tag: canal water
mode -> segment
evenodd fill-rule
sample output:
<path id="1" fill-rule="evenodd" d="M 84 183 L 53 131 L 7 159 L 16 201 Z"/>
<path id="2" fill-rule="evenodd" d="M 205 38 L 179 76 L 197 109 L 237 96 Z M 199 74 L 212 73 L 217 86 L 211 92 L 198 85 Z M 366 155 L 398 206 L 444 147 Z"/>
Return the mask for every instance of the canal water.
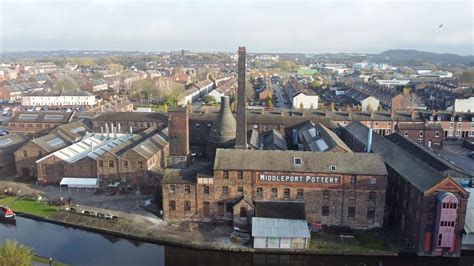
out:
<path id="1" fill-rule="evenodd" d="M 112 236 L 95 233 L 73 228 L 17 217 L 16 225 L 0 223 L 0 243 L 7 239 L 14 239 L 23 244 L 33 248 L 35 253 L 39 255 L 53 258 L 74 265 L 153 265 L 158 266 L 162 265 L 222 266 L 259 265 L 295 265 L 299 266 L 314 265 L 326 266 L 339 265 L 370 266 L 368 265 L 381 266 L 400 265 L 404 266 L 417 265 L 445 265 L 474 266 L 474 255 L 464 255 L 458 259 L 423 258 L 414 256 L 404 257 L 380 257 L 346 256 L 286 255 L 240 253 L 192 250 L 129 240 Z"/>

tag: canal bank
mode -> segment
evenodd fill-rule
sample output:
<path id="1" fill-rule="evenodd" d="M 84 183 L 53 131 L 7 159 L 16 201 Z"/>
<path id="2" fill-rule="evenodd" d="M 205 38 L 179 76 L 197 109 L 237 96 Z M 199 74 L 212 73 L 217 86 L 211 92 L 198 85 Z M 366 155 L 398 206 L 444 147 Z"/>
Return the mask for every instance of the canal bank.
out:
<path id="1" fill-rule="evenodd" d="M 19 216 L 16 225 L 0 224 L 0 243 L 7 239 L 14 239 L 31 248 L 37 253 L 73 265 L 132 265 L 201 266 L 274 265 L 296 265 L 300 266 L 313 265 L 364 265 L 369 266 L 392 265 L 412 265 L 416 266 L 447 265 L 458 266 L 471 265 L 474 260 L 473 256 L 464 256 L 460 258 L 421 257 L 411 256 L 343 256 L 257 253 L 216 251 L 189 249 L 166 245 L 159 245 L 131 239 L 122 238 L 107 234 L 101 234 L 52 223 L 29 219 Z"/>

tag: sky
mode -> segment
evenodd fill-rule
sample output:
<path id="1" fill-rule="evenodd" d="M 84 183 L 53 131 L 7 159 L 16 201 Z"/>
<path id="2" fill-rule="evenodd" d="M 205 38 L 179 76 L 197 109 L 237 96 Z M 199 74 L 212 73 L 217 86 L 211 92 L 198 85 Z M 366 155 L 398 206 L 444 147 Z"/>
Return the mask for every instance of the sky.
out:
<path id="1" fill-rule="evenodd" d="M 323 53 L 331 52 L 378 53 L 390 49 L 414 49 L 434 52 L 473 55 L 474 39 L 473 1 L 381 0 L 321 0 L 317 1 L 245 0 L 170 1 L 154 0 L 131 1 L 127 0 L 84 0 L 80 1 L 38 0 L 0 0 L 0 52 L 40 50 L 111 50 L 152 52 L 186 50 L 205 52 L 222 51 L 236 51 L 238 46 L 246 46 L 248 52 L 278 52 Z"/>

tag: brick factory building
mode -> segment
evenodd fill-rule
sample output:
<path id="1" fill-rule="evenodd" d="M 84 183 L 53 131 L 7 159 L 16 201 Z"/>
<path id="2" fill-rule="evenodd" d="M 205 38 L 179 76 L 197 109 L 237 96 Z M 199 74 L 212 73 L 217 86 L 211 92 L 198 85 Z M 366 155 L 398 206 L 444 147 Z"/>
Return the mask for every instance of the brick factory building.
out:
<path id="1" fill-rule="evenodd" d="M 50 183 L 55 184 L 60 182 L 63 177 L 90 178 L 98 178 L 101 184 L 107 184 L 117 182 L 123 182 L 135 187 L 157 187 L 161 181 L 161 176 L 166 165 L 165 159 L 168 155 L 168 144 L 167 129 L 160 131 L 153 127 L 137 134 L 122 134 L 116 133 L 114 129 L 112 133 L 88 133 L 81 141 L 56 151 L 36 161 L 38 172 L 38 181 L 41 183 Z"/>
<path id="2" fill-rule="evenodd" d="M 253 214 L 253 201 L 301 201 L 305 203 L 306 217 L 309 222 L 317 222 L 327 225 L 336 225 L 362 229 L 382 227 L 385 204 L 385 194 L 387 171 L 381 157 L 375 154 L 361 153 L 350 153 L 283 151 L 265 151 L 217 149 L 213 173 L 188 170 L 171 170 L 165 177 L 163 183 L 163 201 L 164 219 L 169 220 L 187 220 L 200 221 L 233 220 L 234 224 L 248 224 Z"/>
<path id="3" fill-rule="evenodd" d="M 396 140 L 381 136 L 374 132 L 370 146 L 368 140 L 369 128 L 358 122 L 354 122 L 345 127 L 342 135 L 344 140 L 355 152 L 369 149 L 373 152 L 382 155 L 388 170 L 387 191 L 387 205 L 388 221 L 387 226 L 396 232 L 401 245 L 420 256 L 460 256 L 463 230 L 465 221 L 467 201 L 469 193 L 456 182 L 452 176 L 454 170 L 436 161 L 436 156 L 413 148 L 409 148 L 407 143 L 400 143 L 401 136 Z"/>
<path id="4" fill-rule="evenodd" d="M 16 112 L 13 116 L 8 123 L 7 127 L 8 131 L 13 132 L 19 132 L 24 133 L 28 135 L 34 136 L 38 136 L 46 134 L 50 132 L 58 126 L 70 123 L 73 119 L 75 112 L 64 112 L 42 111 L 36 112 Z"/>

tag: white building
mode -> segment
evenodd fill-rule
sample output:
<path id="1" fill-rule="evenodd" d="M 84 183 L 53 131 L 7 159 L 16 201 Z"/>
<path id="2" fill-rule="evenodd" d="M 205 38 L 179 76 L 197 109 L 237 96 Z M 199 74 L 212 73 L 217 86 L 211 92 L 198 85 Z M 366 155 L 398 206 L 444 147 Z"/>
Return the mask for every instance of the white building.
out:
<path id="1" fill-rule="evenodd" d="M 394 79 L 390 80 L 377 80 L 377 83 L 380 85 L 391 86 L 389 85 L 398 86 L 403 86 L 407 85 L 410 81 L 411 80 L 401 80 Z"/>
<path id="2" fill-rule="evenodd" d="M 300 108 L 307 109 L 316 109 L 318 108 L 318 104 L 319 96 L 315 94 L 309 93 L 300 92 L 296 94 L 291 98 L 293 108 L 296 109 Z"/>
<path id="3" fill-rule="evenodd" d="M 471 97 L 467 99 L 455 99 L 454 107 L 454 111 L 457 112 L 474 112 L 474 97 Z"/>
<path id="4" fill-rule="evenodd" d="M 254 237 L 254 249 L 280 249 L 299 250 L 308 248 L 311 237 L 306 220 L 284 219 L 253 217 L 252 220 L 252 237 Z"/>
<path id="5" fill-rule="evenodd" d="M 380 104 L 380 102 L 379 100 L 372 96 L 369 96 L 360 101 L 360 106 L 361 104 L 362 111 L 366 111 L 377 110 Z"/>
<path id="6" fill-rule="evenodd" d="M 50 107 L 57 106 L 93 106 L 97 104 L 96 99 L 94 95 L 88 92 L 84 91 L 79 91 L 77 92 L 35 92 L 22 96 L 22 106 L 46 106 Z"/>

